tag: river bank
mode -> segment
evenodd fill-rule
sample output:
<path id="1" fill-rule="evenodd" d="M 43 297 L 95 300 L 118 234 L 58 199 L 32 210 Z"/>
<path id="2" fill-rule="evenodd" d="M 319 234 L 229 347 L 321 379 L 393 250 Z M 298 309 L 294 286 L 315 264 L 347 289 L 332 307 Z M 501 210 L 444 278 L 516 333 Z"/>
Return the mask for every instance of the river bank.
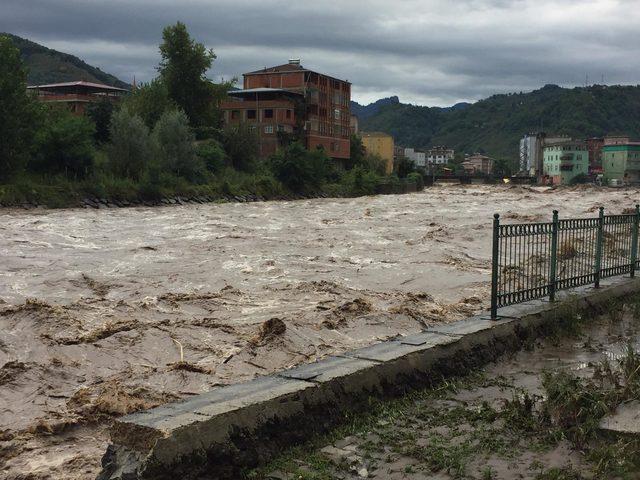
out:
<path id="1" fill-rule="evenodd" d="M 453 479 L 506 480 L 516 478 L 532 480 L 583 480 L 601 478 L 636 479 L 640 471 L 640 437 L 628 411 L 639 412 L 638 395 L 640 384 L 637 374 L 640 367 L 640 318 L 637 297 L 624 299 L 627 303 L 614 302 L 606 308 L 606 314 L 592 318 L 564 319 L 567 324 L 554 335 L 478 370 L 446 380 L 435 388 L 426 389 L 397 400 L 375 403 L 365 415 L 353 415 L 346 424 L 328 434 L 286 452 L 266 467 L 249 472 L 242 478 L 293 480 L 301 479 L 328 480 L 334 479 L 355 480 L 366 478 L 392 480 Z"/>

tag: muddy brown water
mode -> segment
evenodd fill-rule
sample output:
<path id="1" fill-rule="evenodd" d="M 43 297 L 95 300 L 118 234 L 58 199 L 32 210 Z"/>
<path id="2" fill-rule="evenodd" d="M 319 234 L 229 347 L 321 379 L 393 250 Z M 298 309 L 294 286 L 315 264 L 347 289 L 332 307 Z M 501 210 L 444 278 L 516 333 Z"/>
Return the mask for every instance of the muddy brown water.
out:
<path id="1" fill-rule="evenodd" d="M 497 210 L 507 222 L 547 220 L 555 207 L 566 217 L 591 215 L 602 204 L 615 214 L 635 204 L 640 195 L 636 189 L 612 190 L 587 187 L 552 190 L 546 188 L 448 185 L 435 187 L 418 194 L 246 204 L 216 204 L 104 210 L 1 210 L 0 221 L 0 468 L 11 478 L 94 478 L 108 440 L 105 430 L 112 417 L 203 392 L 217 385 L 242 381 L 330 354 L 421 330 L 424 326 L 459 319 L 488 307 L 491 218 Z"/>

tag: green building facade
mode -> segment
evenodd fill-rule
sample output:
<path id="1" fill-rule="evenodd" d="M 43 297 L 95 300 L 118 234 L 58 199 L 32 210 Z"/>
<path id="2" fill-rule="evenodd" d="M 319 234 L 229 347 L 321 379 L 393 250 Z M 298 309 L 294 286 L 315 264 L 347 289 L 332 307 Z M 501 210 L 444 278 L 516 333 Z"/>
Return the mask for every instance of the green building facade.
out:
<path id="1" fill-rule="evenodd" d="M 604 145 L 602 152 L 603 174 L 605 181 L 616 180 L 625 184 L 634 183 L 640 183 L 640 142 L 631 142 L 626 144 L 620 144 Z"/>
<path id="2" fill-rule="evenodd" d="M 563 141 L 546 145 L 543 150 L 543 174 L 547 183 L 551 183 L 555 185 L 563 185 L 570 184 L 575 177 L 589 174 L 589 155 L 587 147 L 583 142 L 569 141 Z"/>

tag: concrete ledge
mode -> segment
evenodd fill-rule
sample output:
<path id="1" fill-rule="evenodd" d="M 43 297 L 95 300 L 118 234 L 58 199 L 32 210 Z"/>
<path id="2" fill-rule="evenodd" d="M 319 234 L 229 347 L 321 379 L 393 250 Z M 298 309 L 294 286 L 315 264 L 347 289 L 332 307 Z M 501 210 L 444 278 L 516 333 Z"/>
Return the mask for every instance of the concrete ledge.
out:
<path id="1" fill-rule="evenodd" d="M 400 395 L 410 390 L 436 384 L 448 375 L 461 373 L 495 359 L 505 352 L 518 350 L 527 341 L 547 334 L 571 311 L 602 311 L 610 300 L 639 292 L 640 282 L 618 277 L 601 282 L 601 289 L 583 288 L 562 294 L 565 302 L 534 301 L 502 309 L 500 321 L 492 321 L 480 316 L 449 324 L 438 325 L 419 333 L 330 357 L 248 382 L 219 388 L 186 400 L 124 417 L 116 421 L 111 430 L 112 443 L 103 458 L 103 470 L 98 479 L 104 480 L 171 479 L 194 479 L 203 475 L 212 479 L 237 479 L 239 470 L 264 463 L 283 448 L 337 425 L 347 412 L 366 410 L 370 397 L 383 398 Z"/>

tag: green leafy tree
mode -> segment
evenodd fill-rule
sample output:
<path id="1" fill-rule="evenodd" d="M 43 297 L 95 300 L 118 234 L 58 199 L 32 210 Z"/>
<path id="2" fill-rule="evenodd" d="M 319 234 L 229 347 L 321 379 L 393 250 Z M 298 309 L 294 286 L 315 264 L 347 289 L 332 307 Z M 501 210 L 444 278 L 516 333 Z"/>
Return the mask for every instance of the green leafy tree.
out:
<path id="1" fill-rule="evenodd" d="M 131 92 L 125 99 L 124 104 L 128 109 L 130 113 L 138 116 L 142 119 L 149 129 L 152 129 L 160 118 L 165 112 L 178 109 L 176 103 L 170 98 L 168 89 L 164 82 L 160 79 L 155 79 L 148 83 L 142 84 Z"/>
<path id="2" fill-rule="evenodd" d="M 89 104 L 87 108 L 87 116 L 95 123 L 95 140 L 99 143 L 105 143 L 109 141 L 109 129 L 114 108 L 113 103 L 107 99 L 102 99 L 101 101 Z"/>
<path id="3" fill-rule="evenodd" d="M 226 158 L 226 154 L 221 144 L 215 140 L 209 140 L 199 145 L 196 150 L 196 154 L 201 158 L 209 171 L 215 173 L 223 169 Z"/>
<path id="4" fill-rule="evenodd" d="M 238 170 L 245 171 L 253 171 L 259 152 L 259 140 L 256 131 L 245 124 L 226 126 L 223 132 L 222 138 L 223 147 L 227 154 L 232 167 Z"/>
<path id="5" fill-rule="evenodd" d="M 291 190 L 295 192 L 301 193 L 310 189 L 317 188 L 322 184 L 331 172 L 330 161 L 325 152 L 321 150 L 307 151 L 303 145 L 299 142 L 295 142 L 273 155 L 270 160 L 271 168 L 276 178 Z"/>
<path id="6" fill-rule="evenodd" d="M 155 148 L 150 136 L 150 132 L 148 128 L 140 117 L 131 113 L 127 107 L 123 107 L 113 114 L 109 129 L 110 133 L 110 142 L 106 148 L 109 160 L 109 165 L 112 172 L 119 176 L 131 178 L 136 180 L 141 178 L 153 155 Z"/>
<path id="7" fill-rule="evenodd" d="M 164 113 L 157 123 L 153 130 L 152 137 L 157 145 L 160 164 L 164 170 L 196 182 L 202 180 L 206 170 L 203 160 L 196 155 L 194 144 L 195 138 L 190 128 L 187 116 L 181 111 L 170 111 Z"/>
<path id="8" fill-rule="evenodd" d="M 33 170 L 49 174 L 63 174 L 70 178 L 82 178 L 91 172 L 94 154 L 94 148 L 93 141 L 95 133 L 95 128 L 92 122 L 84 116 L 77 116 L 66 110 L 54 108 L 46 113 L 44 125 L 40 127 L 35 136 L 35 152 L 30 165 Z"/>
<path id="9" fill-rule="evenodd" d="M 206 72 L 211 68 L 216 56 L 212 50 L 195 41 L 190 36 L 184 23 L 179 22 L 174 25 L 166 27 L 163 31 L 163 42 L 160 46 L 160 51 L 162 58 L 159 68 L 160 76 L 168 91 L 169 96 L 186 114 L 192 126 L 216 126 L 220 121 L 218 106 L 220 101 L 225 97 L 228 90 L 229 84 L 215 84 L 206 77 Z"/>
<path id="10" fill-rule="evenodd" d="M 403 156 L 396 163 L 394 167 L 395 172 L 399 178 L 406 178 L 408 174 L 409 174 L 415 171 L 415 165 L 413 161 Z"/>
<path id="11" fill-rule="evenodd" d="M 350 157 L 346 164 L 347 169 L 351 169 L 358 165 L 365 165 L 366 150 L 364 146 L 360 137 L 356 135 L 352 134 L 350 137 Z"/>
<path id="12" fill-rule="evenodd" d="M 27 162 L 37 109 L 32 99 L 28 96 L 26 88 L 26 74 L 21 60 L 19 51 L 7 36 L 0 36 L 0 179 L 7 179 L 22 169 Z"/>

